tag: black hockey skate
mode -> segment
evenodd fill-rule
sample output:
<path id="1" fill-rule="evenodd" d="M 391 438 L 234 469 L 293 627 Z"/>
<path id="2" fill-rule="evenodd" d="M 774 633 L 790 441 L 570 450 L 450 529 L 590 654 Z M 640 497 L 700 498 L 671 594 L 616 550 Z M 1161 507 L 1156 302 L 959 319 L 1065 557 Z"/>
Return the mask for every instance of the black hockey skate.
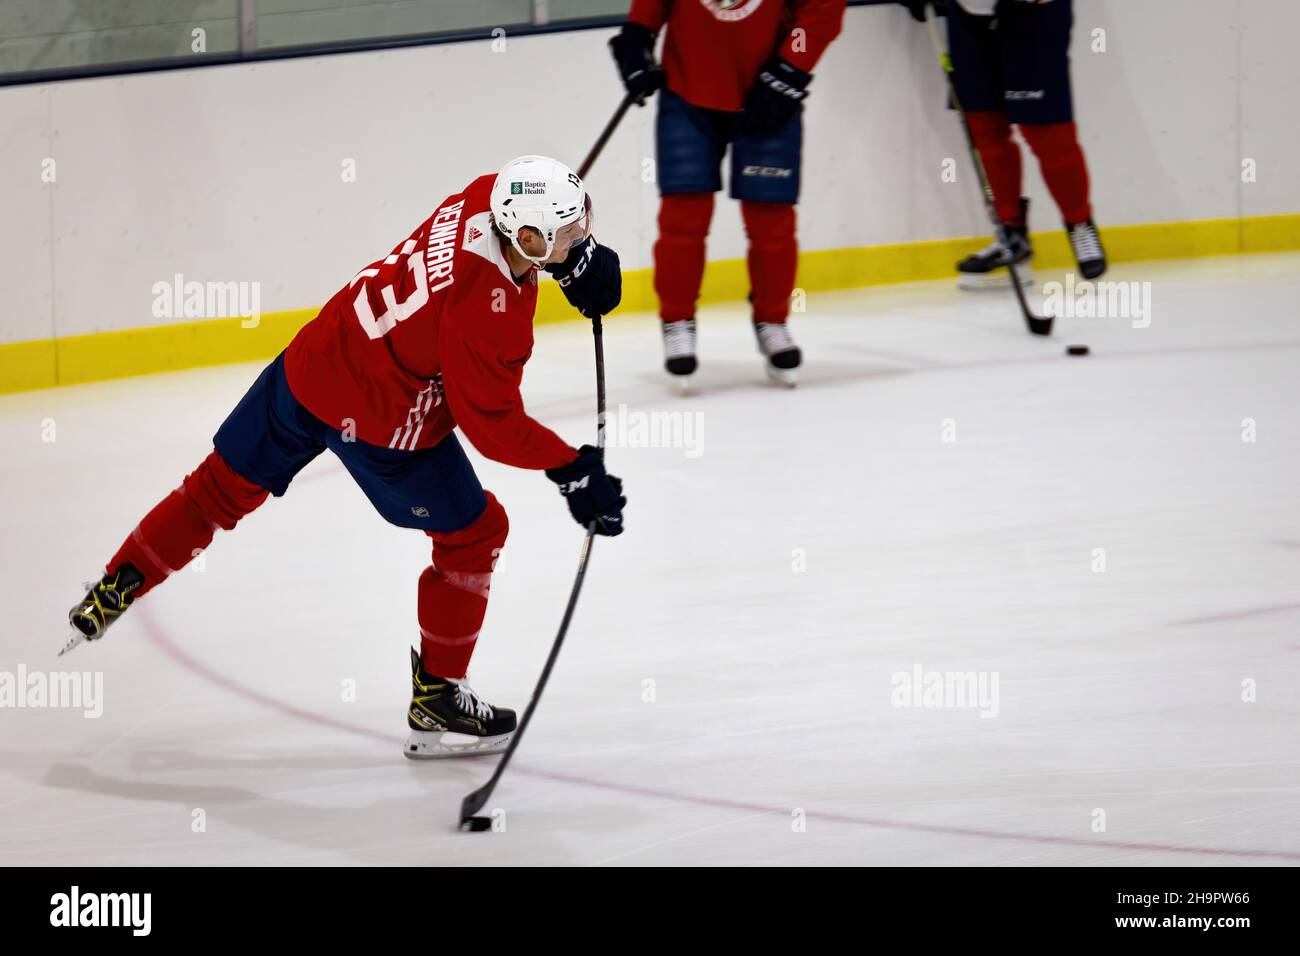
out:
<path id="1" fill-rule="evenodd" d="M 403 753 L 412 760 L 499 753 L 505 750 L 516 727 L 516 714 L 512 709 L 489 706 L 470 687 L 467 679 L 459 680 L 431 675 L 423 670 L 419 650 L 411 649 L 413 697 L 408 710 L 408 725 L 411 730 Z"/>
<path id="2" fill-rule="evenodd" d="M 73 638 L 65 647 L 63 653 L 75 646 L 82 640 L 96 640 L 131 606 L 134 594 L 144 583 L 143 575 L 132 565 L 126 562 L 116 572 L 107 574 L 87 592 L 84 598 L 69 611 L 68 619 L 75 632 Z"/>
<path id="3" fill-rule="evenodd" d="M 794 387 L 797 383 L 797 372 L 802 360 L 802 353 L 791 337 L 786 323 L 755 322 L 753 324 L 759 350 L 765 359 L 765 368 L 769 378 L 778 383 L 788 387 Z"/>
<path id="4" fill-rule="evenodd" d="M 662 328 L 665 356 L 665 369 L 680 391 L 688 390 L 690 381 L 698 366 L 696 354 L 696 320 L 692 318 L 678 321 L 662 321 Z"/>
<path id="5" fill-rule="evenodd" d="M 1098 231 L 1092 219 L 1066 228 L 1080 273 L 1086 281 L 1099 278 L 1106 270 L 1108 265 Z"/>
<path id="6" fill-rule="evenodd" d="M 1008 263 L 1014 263 L 1022 286 L 1029 286 L 1034 281 L 1031 270 L 1033 253 L 1028 231 L 1027 220 L 1029 201 L 1021 198 L 1021 226 L 1001 226 L 992 244 L 958 263 L 959 280 L 958 284 L 961 289 L 976 290 L 1007 287 L 1010 281 L 1009 272 L 1005 270 Z"/>

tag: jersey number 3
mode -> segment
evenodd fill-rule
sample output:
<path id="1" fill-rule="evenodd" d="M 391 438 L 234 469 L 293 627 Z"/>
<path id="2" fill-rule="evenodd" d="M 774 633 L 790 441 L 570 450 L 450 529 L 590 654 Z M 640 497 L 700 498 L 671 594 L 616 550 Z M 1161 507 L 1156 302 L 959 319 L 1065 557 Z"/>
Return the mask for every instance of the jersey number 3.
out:
<path id="1" fill-rule="evenodd" d="M 384 285 L 377 290 L 384 305 L 384 311 L 376 317 L 370 303 L 369 290 L 365 281 L 379 274 L 380 270 L 376 268 L 367 268 L 358 273 L 350 284 L 354 285 L 361 281 L 361 287 L 353 303 L 355 312 L 362 327 L 370 339 L 382 338 L 400 322 L 410 317 L 429 301 L 429 293 L 425 275 L 425 264 L 423 252 L 415 249 L 417 242 L 413 239 L 408 239 L 399 252 L 390 255 L 383 260 L 384 265 L 394 265 L 404 258 L 414 283 L 414 289 L 405 300 L 398 303 L 394 284 Z"/>

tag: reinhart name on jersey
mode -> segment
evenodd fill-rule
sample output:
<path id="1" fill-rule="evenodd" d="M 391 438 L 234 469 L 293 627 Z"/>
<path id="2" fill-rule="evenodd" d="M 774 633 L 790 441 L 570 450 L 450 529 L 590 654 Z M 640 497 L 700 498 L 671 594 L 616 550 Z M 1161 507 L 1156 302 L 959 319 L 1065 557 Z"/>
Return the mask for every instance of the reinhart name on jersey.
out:
<path id="1" fill-rule="evenodd" d="M 361 270 L 295 338 L 286 351 L 285 370 L 291 389 L 301 404 L 325 423 L 371 444 L 408 451 L 432 447 L 457 426 L 484 456 L 519 468 L 544 469 L 566 464 L 576 456 L 573 448 L 526 413 L 519 391 L 523 369 L 532 352 L 537 283 L 534 270 L 516 281 L 490 223 L 490 193 L 495 175 L 477 177 L 461 194 L 451 196 L 391 254 Z"/>

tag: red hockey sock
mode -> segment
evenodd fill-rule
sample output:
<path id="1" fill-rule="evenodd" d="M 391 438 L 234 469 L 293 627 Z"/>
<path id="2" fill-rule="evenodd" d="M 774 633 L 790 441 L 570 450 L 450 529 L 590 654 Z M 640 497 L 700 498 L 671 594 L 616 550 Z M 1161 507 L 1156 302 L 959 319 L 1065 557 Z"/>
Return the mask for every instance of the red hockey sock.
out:
<path id="1" fill-rule="evenodd" d="M 180 486 L 157 505 L 144 517 L 107 565 L 106 572 L 113 573 L 124 563 L 132 563 L 146 579 L 134 597 L 142 596 L 174 572 L 182 568 L 210 543 L 216 529 L 232 530 L 239 519 L 259 506 L 269 493 L 236 474 L 214 450 Z"/>
<path id="2" fill-rule="evenodd" d="M 796 214 L 793 204 L 741 201 L 742 216 L 749 242 L 748 269 L 753 299 L 753 319 L 759 322 L 784 322 L 788 316 L 791 296 L 795 283 L 797 265 Z"/>
<path id="3" fill-rule="evenodd" d="M 487 507 L 479 518 L 466 528 L 450 533 L 428 533 L 433 543 L 433 564 L 420 575 L 418 597 L 418 617 L 421 635 L 421 663 L 426 672 L 437 676 L 460 679 L 465 676 L 485 615 L 493 566 L 508 535 L 509 526 L 506 512 L 491 492 L 487 492 Z"/>
<path id="4" fill-rule="evenodd" d="M 1089 198 L 1089 178 L 1085 157 L 1078 141 L 1076 124 L 1072 122 L 1040 125 L 1020 125 L 1020 131 L 1037 157 L 1043 177 L 1067 225 L 1073 225 L 1090 220 L 1092 213 Z"/>
<path id="5" fill-rule="evenodd" d="M 661 198 L 659 217 L 659 237 L 654 246 L 654 285 L 660 304 L 660 315 L 664 320 L 673 321 L 694 318 L 705 267 L 706 241 L 714 205 L 713 193 L 667 194 Z"/>
<path id="6" fill-rule="evenodd" d="M 1020 203 L 1022 184 L 1022 160 L 1020 148 L 1012 138 L 1010 123 L 1005 113 L 987 111 L 966 113 L 966 119 L 993 191 L 999 219 L 1007 226 L 1024 226 Z"/>

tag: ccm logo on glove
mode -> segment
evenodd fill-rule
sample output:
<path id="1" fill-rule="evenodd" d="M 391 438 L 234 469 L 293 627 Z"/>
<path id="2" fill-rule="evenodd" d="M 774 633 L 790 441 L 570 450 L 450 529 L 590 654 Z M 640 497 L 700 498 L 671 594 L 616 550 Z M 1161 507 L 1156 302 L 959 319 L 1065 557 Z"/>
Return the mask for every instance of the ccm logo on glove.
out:
<path id="1" fill-rule="evenodd" d="M 621 269 L 619 257 L 611 248 L 597 244 L 593 236 L 589 236 L 571 249 L 563 262 L 546 267 L 546 271 L 556 278 L 567 300 L 584 316 L 590 318 L 607 315 L 621 302 Z"/>
<path id="2" fill-rule="evenodd" d="M 585 444 L 574 460 L 567 465 L 546 471 L 546 476 L 556 483 L 574 519 L 585 527 L 595 524 L 595 533 L 607 536 L 619 535 L 623 529 L 623 510 L 627 500 L 622 494 L 622 483 L 620 479 L 605 472 L 602 450 Z"/>

